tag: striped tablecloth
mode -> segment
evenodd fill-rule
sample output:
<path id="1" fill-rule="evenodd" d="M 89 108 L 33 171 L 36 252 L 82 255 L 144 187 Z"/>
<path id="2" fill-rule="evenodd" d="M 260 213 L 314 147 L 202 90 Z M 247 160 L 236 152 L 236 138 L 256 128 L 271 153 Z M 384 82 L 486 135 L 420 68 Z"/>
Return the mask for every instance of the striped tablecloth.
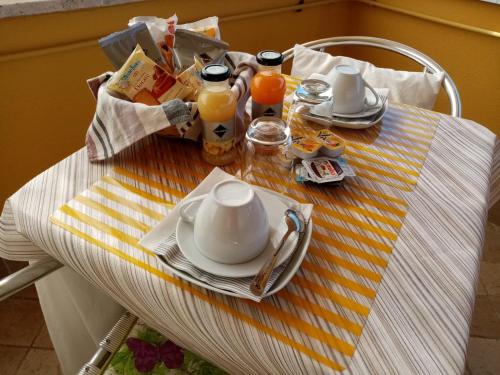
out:
<path id="1" fill-rule="evenodd" d="M 73 223 L 71 231 L 49 222 L 49 216 L 73 198 L 92 186 L 90 192 L 102 195 L 96 187 L 115 194 L 116 201 L 126 197 L 115 190 L 117 180 L 138 196 L 162 203 L 177 202 L 207 171 L 197 159 L 197 150 L 187 143 L 149 138 L 135 145 L 112 162 L 94 165 L 89 164 L 84 150 L 77 152 L 33 180 L 8 201 L 3 211 L 0 241 L 1 254 L 6 257 L 32 259 L 48 253 L 65 263 L 111 295 L 118 302 L 179 344 L 196 352 L 232 373 L 325 373 L 341 370 L 352 373 L 457 373 L 462 372 L 484 231 L 490 175 L 495 138 L 489 131 L 471 122 L 409 107 L 392 105 L 382 125 L 360 135 L 345 131 L 341 134 L 349 140 L 348 157 L 359 176 L 343 188 L 326 192 L 317 188 L 294 187 L 292 194 L 311 201 L 319 208 L 313 220 L 318 223 L 313 246 L 301 273 L 283 293 L 261 304 L 228 298 L 183 283 L 163 271 L 157 260 L 134 247 L 136 239 L 123 237 L 110 245 L 115 230 L 94 222 L 96 230 L 109 233 L 106 241 L 97 242 Z M 273 187 L 283 184 L 283 179 L 260 171 L 259 183 Z M 81 198 L 63 209 L 70 214 L 83 203 Z M 124 238 L 133 249 L 119 251 Z M 180 167 L 187 169 L 182 175 L 171 173 Z M 137 199 L 143 210 L 152 208 Z M 330 268 L 319 262 L 327 258 Z M 321 282 L 333 279 L 327 286 Z"/>

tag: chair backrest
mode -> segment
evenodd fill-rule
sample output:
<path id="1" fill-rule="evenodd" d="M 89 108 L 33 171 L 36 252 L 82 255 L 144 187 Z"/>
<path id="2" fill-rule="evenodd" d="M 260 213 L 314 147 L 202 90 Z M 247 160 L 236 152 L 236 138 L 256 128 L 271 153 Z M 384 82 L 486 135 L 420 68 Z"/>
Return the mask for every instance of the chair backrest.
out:
<path id="1" fill-rule="evenodd" d="M 316 50 L 324 51 L 325 48 L 330 47 L 346 45 L 363 46 L 375 47 L 395 52 L 411 59 L 424 67 L 424 72 L 428 72 L 434 74 L 441 71 L 444 75 L 442 85 L 449 99 L 451 108 L 451 115 L 457 117 L 461 117 L 461 104 L 459 92 L 454 82 L 448 73 L 436 62 L 428 56 L 417 50 L 406 45 L 396 42 L 384 39 L 372 37 L 356 36 L 349 36 L 345 37 L 332 37 L 308 42 L 303 44 L 303 46 Z M 285 61 L 293 58 L 293 47 L 283 53 Z"/>

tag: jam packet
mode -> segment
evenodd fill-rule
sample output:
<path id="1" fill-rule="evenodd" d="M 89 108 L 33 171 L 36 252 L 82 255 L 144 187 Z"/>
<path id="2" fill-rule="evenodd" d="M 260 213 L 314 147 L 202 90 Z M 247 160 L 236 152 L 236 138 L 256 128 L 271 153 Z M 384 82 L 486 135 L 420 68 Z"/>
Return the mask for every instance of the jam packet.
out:
<path id="1" fill-rule="evenodd" d="M 137 23 L 124 30 L 113 33 L 105 37 L 101 38 L 98 42 L 105 54 L 116 69 L 119 69 L 127 60 L 138 44 L 139 44 L 144 51 L 145 55 L 159 65 L 162 65 L 166 63 L 160 50 L 154 41 L 145 23 Z"/>
<path id="2" fill-rule="evenodd" d="M 315 138 L 321 143 L 320 154 L 328 156 L 332 158 L 338 157 L 344 152 L 345 146 L 345 142 L 341 138 L 337 136 L 328 129 L 321 129 L 316 133 Z"/>
<path id="3" fill-rule="evenodd" d="M 292 142 L 291 149 L 294 155 L 302 159 L 311 159 L 317 155 L 322 145 L 317 139 L 310 137 L 298 136 L 296 137 L 292 137 Z"/>
<path id="4" fill-rule="evenodd" d="M 296 178 L 298 182 L 309 181 L 322 184 L 324 183 L 341 182 L 346 177 L 355 177 L 355 172 L 348 164 L 346 160 L 342 158 L 331 158 L 321 157 L 308 160 L 303 160 L 302 163 L 303 170 L 296 168 L 295 173 L 300 176 Z"/>
<path id="5" fill-rule="evenodd" d="M 147 57 L 141 47 L 138 44 L 135 49 L 125 63 L 110 79 L 107 86 L 108 90 L 125 96 L 135 102 L 140 102 L 148 105 L 162 103 L 175 98 L 182 99 L 189 95 L 190 90 L 152 60 Z"/>

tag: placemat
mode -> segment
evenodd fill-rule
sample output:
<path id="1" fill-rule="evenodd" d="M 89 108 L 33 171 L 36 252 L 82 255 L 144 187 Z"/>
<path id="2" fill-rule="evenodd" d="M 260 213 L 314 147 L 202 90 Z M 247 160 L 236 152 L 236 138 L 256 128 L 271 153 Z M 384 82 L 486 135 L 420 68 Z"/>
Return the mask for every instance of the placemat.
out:
<path id="1" fill-rule="evenodd" d="M 407 210 L 405 195 L 416 183 L 437 124 L 437 118 L 426 112 L 426 121 L 414 108 L 391 104 L 386 117 L 380 124 L 366 131 L 337 131 L 348 142 L 347 157 L 358 175 L 337 188 L 295 184 L 273 169 L 260 166 L 253 173 L 259 185 L 281 191 L 285 185 L 290 196 L 300 201 L 314 203 L 314 232 L 309 252 L 299 271 L 287 288 L 260 303 L 218 295 L 193 286 L 168 274 L 152 253 L 138 245 L 138 240 L 166 214 L 172 206 L 191 190 L 208 174 L 212 167 L 202 161 L 197 147 L 182 141 L 168 141 L 151 138 L 141 151 L 125 155 L 121 166 L 56 211 L 50 220 L 77 236 L 155 275 L 183 290 L 183 296 L 190 295 L 220 310 L 220 324 L 224 324 L 226 315 L 244 322 L 260 335 L 265 333 L 276 351 L 284 344 L 297 353 L 314 359 L 322 367 L 341 371 L 348 366 L 368 316 Z M 308 131 L 316 126 L 298 119 L 291 124 L 293 131 Z M 131 287 L 148 288 L 148 279 L 131 280 Z M 290 93 L 297 81 L 287 77 Z M 233 326 L 228 324 L 227 330 L 237 336 Z M 237 166 L 230 166 L 226 171 L 235 173 Z M 252 337 L 246 337 L 248 346 L 250 351 Z M 418 145 L 413 138 L 424 143 Z"/>

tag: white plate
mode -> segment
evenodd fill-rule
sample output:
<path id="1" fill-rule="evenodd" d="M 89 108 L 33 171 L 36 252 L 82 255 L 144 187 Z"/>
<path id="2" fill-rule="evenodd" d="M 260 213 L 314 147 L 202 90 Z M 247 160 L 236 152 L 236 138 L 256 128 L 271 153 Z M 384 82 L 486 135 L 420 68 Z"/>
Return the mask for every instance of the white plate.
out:
<path id="1" fill-rule="evenodd" d="M 274 251 L 276 247 L 270 241 L 261 254 L 247 262 L 236 264 L 226 264 L 217 262 L 210 259 L 201 254 L 196 245 L 194 239 L 194 227 L 192 223 L 188 223 L 181 219 L 178 220 L 176 231 L 177 242 L 182 253 L 193 265 L 202 270 L 215 275 L 236 278 L 247 277 L 256 275 Z M 275 233 L 280 225 L 284 226 L 284 213 L 288 207 L 280 198 L 266 190 L 254 186 L 253 188 L 262 201 L 268 215 L 270 226 L 270 237 L 276 237 Z M 298 240 L 298 236 L 295 232 L 287 240 L 279 254 L 277 261 L 277 266 L 283 263 L 290 255 L 295 248 Z M 276 238 L 275 243 L 279 243 L 279 238 Z"/>
<path id="2" fill-rule="evenodd" d="M 285 269 L 281 274 L 273 285 L 263 297 L 267 297 L 276 293 L 280 290 L 284 288 L 293 277 L 299 268 L 307 252 L 311 240 L 313 227 L 312 218 L 307 225 L 306 230 L 301 239 L 296 250 L 290 259 Z M 172 267 L 160 255 L 159 258 L 168 270 L 180 278 L 191 283 L 212 291 L 235 297 L 246 298 L 246 297 L 231 291 L 215 287 L 194 277 L 187 273 Z M 296 201 L 272 191 L 266 189 L 267 192 L 274 195 L 290 206 L 297 203 Z"/>
<path id="3" fill-rule="evenodd" d="M 388 101 L 385 101 L 384 105 L 380 111 L 376 114 L 372 116 L 366 118 L 360 119 L 350 119 L 343 117 L 331 116 L 333 117 L 326 117 L 314 115 L 310 113 L 299 113 L 301 117 L 305 119 L 328 127 L 333 126 L 352 129 L 365 129 L 370 127 L 378 123 L 382 119 L 386 112 L 388 107 Z"/>

